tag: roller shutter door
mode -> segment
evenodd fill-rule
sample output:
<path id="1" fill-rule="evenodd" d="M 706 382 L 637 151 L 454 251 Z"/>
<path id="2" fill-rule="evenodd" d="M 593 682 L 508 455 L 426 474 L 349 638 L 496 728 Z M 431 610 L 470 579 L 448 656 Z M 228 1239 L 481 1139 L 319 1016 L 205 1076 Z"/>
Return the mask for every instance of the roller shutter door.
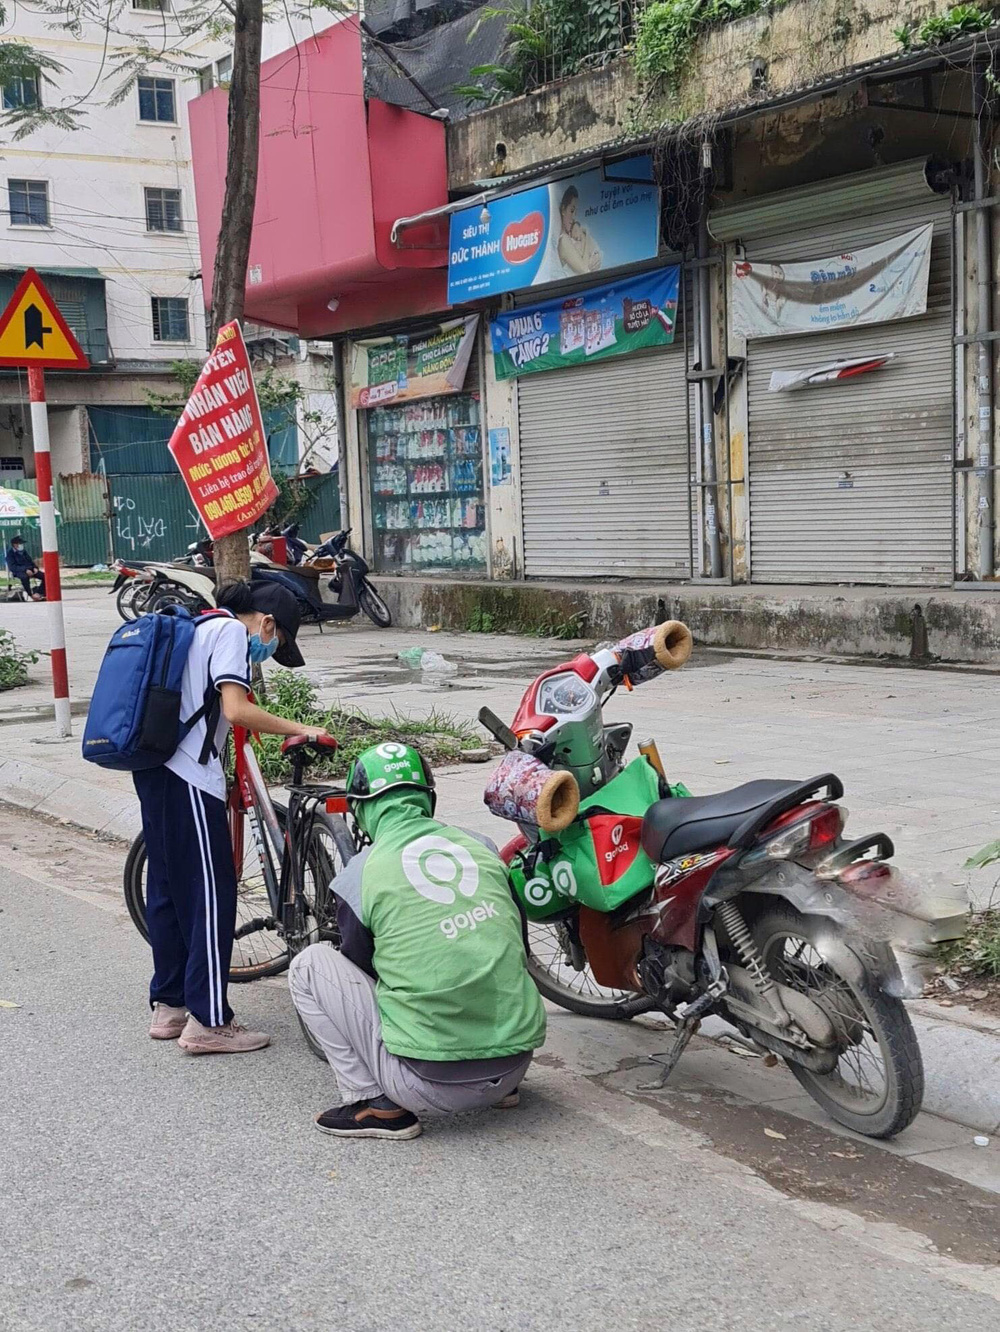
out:
<path id="1" fill-rule="evenodd" d="M 927 314 L 909 319 L 846 330 L 751 341 L 748 346 L 750 577 L 758 583 L 854 583 L 938 586 L 952 581 L 952 500 L 953 414 L 950 295 L 951 215 L 949 199 L 919 188 L 898 168 L 868 186 L 858 205 L 870 209 L 866 216 L 823 218 L 823 192 L 805 198 L 793 232 L 745 242 L 746 258 L 763 261 L 818 259 L 890 239 L 929 221 L 934 227 Z M 888 366 L 855 379 L 791 392 L 768 391 L 773 370 L 805 370 L 833 360 L 885 352 L 896 354 Z M 804 220 L 812 206 L 817 220 Z"/>
<path id="2" fill-rule="evenodd" d="M 685 355 L 681 340 L 656 353 L 630 355 L 590 365 L 525 376 L 518 380 L 519 449 L 524 531 L 524 568 L 529 577 L 687 577 L 690 564 L 690 535 Z"/>

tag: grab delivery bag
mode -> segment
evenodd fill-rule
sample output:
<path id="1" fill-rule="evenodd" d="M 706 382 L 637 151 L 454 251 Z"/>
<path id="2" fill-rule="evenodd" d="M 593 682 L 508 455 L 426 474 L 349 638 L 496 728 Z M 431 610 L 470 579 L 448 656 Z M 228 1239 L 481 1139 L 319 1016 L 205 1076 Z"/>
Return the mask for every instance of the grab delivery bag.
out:
<path id="1" fill-rule="evenodd" d="M 655 867 L 642 850 L 640 836 L 644 812 L 667 792 L 666 785 L 646 759 L 640 756 L 597 792 L 581 801 L 577 818 L 566 830 L 554 835 L 541 834 L 540 841 L 516 856 L 510 867 L 510 879 L 529 919 L 540 920 L 550 917 L 574 902 L 606 913 L 652 884 Z M 683 797 L 691 794 L 682 784 L 669 787 L 670 796 Z"/>

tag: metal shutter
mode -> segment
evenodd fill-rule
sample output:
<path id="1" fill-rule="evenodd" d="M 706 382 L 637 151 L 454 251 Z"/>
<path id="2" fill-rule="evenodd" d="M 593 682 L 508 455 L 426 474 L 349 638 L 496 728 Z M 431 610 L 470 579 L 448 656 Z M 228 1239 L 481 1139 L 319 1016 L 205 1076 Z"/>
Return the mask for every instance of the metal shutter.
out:
<path id="1" fill-rule="evenodd" d="M 654 353 L 629 355 L 590 365 L 525 376 L 518 380 L 519 449 L 524 531 L 524 568 L 532 577 L 687 577 L 690 563 L 690 538 L 685 354 L 680 338 L 672 347 Z"/>
<path id="2" fill-rule="evenodd" d="M 927 314 L 912 319 L 832 332 L 752 341 L 748 348 L 750 554 L 752 581 L 775 583 L 872 583 L 935 586 L 951 582 L 953 531 L 952 496 L 953 426 L 950 291 L 951 210 L 948 198 L 904 189 L 898 175 L 888 172 L 880 208 L 866 216 L 834 222 L 822 220 L 822 191 L 815 193 L 817 220 L 801 230 L 745 244 L 747 259 L 767 260 L 819 258 L 889 239 L 925 222 L 935 223 Z M 897 358 L 883 369 L 850 381 L 788 393 L 768 392 L 772 369 L 804 369 L 836 358 L 892 350 Z"/>

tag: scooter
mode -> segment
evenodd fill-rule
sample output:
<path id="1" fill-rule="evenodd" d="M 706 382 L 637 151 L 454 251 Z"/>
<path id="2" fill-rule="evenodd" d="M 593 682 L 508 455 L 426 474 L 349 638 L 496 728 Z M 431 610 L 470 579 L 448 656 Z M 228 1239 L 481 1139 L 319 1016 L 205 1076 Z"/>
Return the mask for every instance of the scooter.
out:
<path id="1" fill-rule="evenodd" d="M 291 590 L 299 600 L 303 622 L 322 626 L 326 621 L 352 619 L 361 609 L 377 627 L 386 628 L 392 624 L 390 611 L 368 578 L 370 570 L 366 561 L 349 547 L 348 541 L 351 529 L 346 529 L 322 544 L 299 566 L 278 565 L 257 555 L 252 568 L 252 579 L 278 582 Z"/>
<path id="2" fill-rule="evenodd" d="M 603 707 L 621 686 L 630 689 L 686 662 L 693 642 L 685 625 L 669 622 L 548 670 L 527 688 L 511 728 L 484 707 L 479 720 L 509 751 L 489 784 L 485 801 L 494 813 L 519 822 L 521 832 L 501 852 L 529 923 L 529 968 L 541 994 L 570 1011 L 615 1020 L 658 1009 L 675 1022 L 672 1048 L 656 1058 L 663 1072 L 647 1089 L 661 1089 L 702 1019 L 713 1013 L 735 1028 L 734 1040 L 761 1054 L 781 1056 L 806 1091 L 839 1123 L 873 1138 L 891 1138 L 914 1120 L 923 1099 L 923 1072 L 918 1044 L 902 999 L 919 995 L 934 966 L 936 944 L 965 934 L 968 906 L 889 865 L 895 848 L 884 832 L 844 839 L 843 783 L 832 772 L 801 780 L 757 780 L 713 795 L 692 797 L 682 785 L 669 783 L 654 742 L 642 744 L 637 758 L 624 762 L 633 727 L 629 723 L 604 724 Z"/>

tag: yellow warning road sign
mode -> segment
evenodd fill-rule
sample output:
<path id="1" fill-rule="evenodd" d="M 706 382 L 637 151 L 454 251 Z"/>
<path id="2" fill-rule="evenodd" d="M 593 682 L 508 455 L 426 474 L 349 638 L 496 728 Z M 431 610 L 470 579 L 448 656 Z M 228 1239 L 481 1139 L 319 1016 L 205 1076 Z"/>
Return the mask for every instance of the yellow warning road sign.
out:
<path id="1" fill-rule="evenodd" d="M 28 269 L 0 318 L 0 366 L 32 366 L 69 369 L 87 369 L 90 363 L 39 276 L 33 269 Z"/>

